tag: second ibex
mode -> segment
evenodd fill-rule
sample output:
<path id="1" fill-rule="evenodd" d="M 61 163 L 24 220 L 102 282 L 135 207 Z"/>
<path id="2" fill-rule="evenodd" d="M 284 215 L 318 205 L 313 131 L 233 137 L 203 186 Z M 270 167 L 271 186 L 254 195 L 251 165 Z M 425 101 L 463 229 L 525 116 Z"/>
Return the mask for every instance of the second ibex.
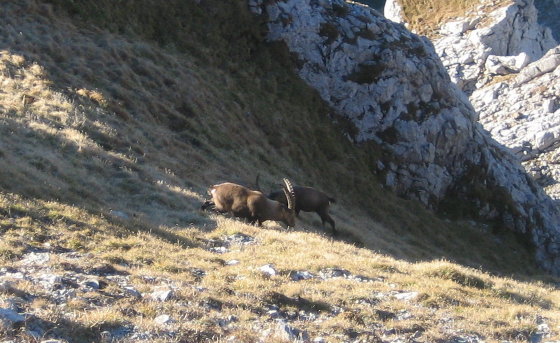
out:
<path id="1" fill-rule="evenodd" d="M 294 209 L 297 216 L 300 211 L 309 212 L 316 212 L 320 217 L 324 227 L 326 221 L 331 225 L 332 231 L 332 235 L 336 236 L 337 232 L 335 228 L 335 222 L 329 214 L 328 211 L 331 203 L 335 203 L 335 199 L 320 191 L 312 187 L 298 186 L 292 186 L 295 197 L 295 205 Z M 268 197 L 279 202 L 284 202 L 286 201 L 281 191 L 274 191 L 269 194 Z"/>

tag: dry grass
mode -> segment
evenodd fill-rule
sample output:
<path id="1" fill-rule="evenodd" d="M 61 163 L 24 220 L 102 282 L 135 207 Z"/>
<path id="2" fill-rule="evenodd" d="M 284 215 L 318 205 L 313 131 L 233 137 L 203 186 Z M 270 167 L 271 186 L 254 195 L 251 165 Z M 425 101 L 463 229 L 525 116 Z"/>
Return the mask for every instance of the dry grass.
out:
<path id="1" fill-rule="evenodd" d="M 494 85 L 498 83 L 511 81 L 513 79 L 518 75 L 516 74 L 508 74 L 506 75 L 498 75 L 493 77 L 485 86 L 489 86 Z"/>
<path id="2" fill-rule="evenodd" d="M 511 0 L 503 0 L 495 1 L 491 4 L 485 3 L 483 9 L 481 0 L 423 0 L 419 1 L 407 0 L 399 0 L 400 5 L 402 6 L 405 22 L 409 24 L 411 30 L 417 33 L 431 37 L 437 36 L 437 31 L 442 24 L 455 18 L 468 17 L 479 7 L 486 12 L 490 11 L 511 2 Z"/>
<path id="3" fill-rule="evenodd" d="M 467 11 L 475 8 L 481 2 L 478 0 L 454 0 L 450 1 L 432 0 L 415 1 L 401 0 L 399 2 L 402 8 L 406 23 L 409 23 L 410 29 L 417 33 L 429 36 L 433 36 L 441 25 L 448 20 L 455 17 L 463 17 Z"/>
<path id="4" fill-rule="evenodd" d="M 329 337 L 334 341 L 353 330 L 362 338 L 390 329 L 397 334 L 418 332 L 424 341 L 448 340 L 458 332 L 477 335 L 488 341 L 503 340 L 526 341 L 543 319 L 554 330 L 550 339 L 559 338 L 556 328 L 560 325 L 560 290 L 545 282 L 517 280 L 513 278 L 497 277 L 477 269 L 467 268 L 442 260 L 419 263 L 409 263 L 311 233 L 289 232 L 276 225 L 261 229 L 228 219 L 216 217 L 216 227 L 211 231 L 198 228 L 171 228 L 136 226 L 131 222 L 125 226 L 108 218 L 101 218 L 77 208 L 52 202 L 26 201 L 19 197 L 3 194 L 0 198 L 1 208 L 14 208 L 25 205 L 26 210 L 17 214 L 18 222 L 2 228 L 4 239 L 26 236 L 25 250 L 35 246 L 55 248 L 59 250 L 74 249 L 73 240 L 76 236 L 86 237 L 78 251 L 87 253 L 87 258 L 54 257 L 48 263 L 56 274 L 71 270 L 89 270 L 100 268 L 122 272 L 138 291 L 148 295 L 141 298 L 120 297 L 121 287 L 109 278 L 100 278 L 106 284 L 101 291 L 79 292 L 69 306 L 72 311 L 62 310 L 49 301 L 50 295 L 24 281 L 13 282 L 11 293 L 0 293 L 0 300 L 14 294 L 32 294 L 40 297 L 25 306 L 27 312 L 42 320 L 59 323 L 62 336 L 74 334 L 79 327 L 82 337 L 99 337 L 103 331 L 122 325 L 133 325 L 143 331 L 165 336 L 165 327 L 153 321 L 159 314 L 167 314 L 175 320 L 174 328 L 183 333 L 183 340 L 195 337 L 203 341 L 211 338 L 244 337 L 244 342 L 257 341 L 262 333 L 253 326 L 258 322 L 268 328 L 274 326 L 274 319 L 264 319 L 271 305 L 278 306 L 283 314 L 296 316 L 293 325 L 309 333 L 310 337 Z M 341 268 L 372 281 L 366 282 L 346 278 L 312 279 L 292 282 L 291 271 L 308 271 L 317 276 L 328 268 Z M 252 244 L 231 244 L 225 253 L 212 252 L 211 247 L 231 234 L 242 234 L 254 238 Z M 176 290 L 173 299 L 164 303 L 151 301 L 149 293 L 167 284 Z M 258 268 L 267 264 L 273 265 L 278 275 L 266 276 Z M 416 292 L 409 300 L 399 299 L 395 295 Z M 232 316 L 237 319 L 231 325 L 219 324 Z M 227 265 L 225 261 L 238 260 L 239 264 Z M 9 268 L 14 258 L 5 260 Z M 91 302 L 104 305 L 92 307 Z M 3 221 L 10 217 L 4 214 Z"/>

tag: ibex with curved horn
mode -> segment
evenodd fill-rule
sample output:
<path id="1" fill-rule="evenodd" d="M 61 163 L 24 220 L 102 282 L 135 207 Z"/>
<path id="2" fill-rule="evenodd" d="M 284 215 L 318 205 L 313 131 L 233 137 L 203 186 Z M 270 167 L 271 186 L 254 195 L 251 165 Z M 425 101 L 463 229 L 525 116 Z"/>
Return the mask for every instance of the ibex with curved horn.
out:
<path id="1" fill-rule="evenodd" d="M 331 226 L 332 230 L 331 232 L 334 237 L 337 233 L 335 226 L 335 222 L 329 214 L 328 211 L 330 204 L 335 202 L 335 199 L 320 191 L 311 187 L 299 186 L 295 185 L 293 189 L 295 197 L 295 205 L 294 209 L 297 217 L 300 211 L 309 212 L 316 212 L 320 217 L 322 221 L 322 225 L 325 226 L 325 222 L 328 222 Z M 284 202 L 286 201 L 281 191 L 274 191 L 269 194 L 267 198 L 280 202 Z"/>
<path id="2" fill-rule="evenodd" d="M 265 221 L 270 220 L 283 222 L 289 227 L 295 227 L 295 196 L 293 187 L 290 181 L 284 178 L 283 181 L 283 190 L 285 204 L 268 198 L 262 193 L 237 184 L 227 182 L 210 187 L 209 192 L 212 197 L 212 200 L 207 201 L 202 205 L 202 209 L 206 209 L 212 206 L 218 211 L 223 213 L 230 212 L 236 217 L 248 219 L 252 223 L 257 222 L 260 226 Z"/>

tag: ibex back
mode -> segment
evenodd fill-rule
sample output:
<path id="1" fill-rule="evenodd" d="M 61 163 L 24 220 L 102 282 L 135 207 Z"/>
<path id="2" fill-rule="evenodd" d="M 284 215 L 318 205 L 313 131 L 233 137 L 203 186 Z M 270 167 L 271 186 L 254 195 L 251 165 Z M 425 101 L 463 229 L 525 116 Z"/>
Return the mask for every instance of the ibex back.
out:
<path id="1" fill-rule="evenodd" d="M 328 211 L 330 204 L 335 202 L 334 198 L 330 197 L 324 193 L 311 187 L 299 186 L 293 186 L 295 197 L 295 212 L 298 216 L 300 211 L 309 212 L 315 212 L 321 217 L 323 227 L 327 221 L 331 226 L 333 236 L 336 235 L 335 222 L 329 214 Z M 273 200 L 281 202 L 286 202 L 281 190 L 269 193 L 268 197 Z"/>

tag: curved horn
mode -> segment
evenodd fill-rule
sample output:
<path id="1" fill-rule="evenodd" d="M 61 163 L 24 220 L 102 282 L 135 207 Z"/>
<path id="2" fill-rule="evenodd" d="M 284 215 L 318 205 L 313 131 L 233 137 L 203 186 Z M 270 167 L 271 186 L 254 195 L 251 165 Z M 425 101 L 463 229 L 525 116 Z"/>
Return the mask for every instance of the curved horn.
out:
<path id="1" fill-rule="evenodd" d="M 283 184 L 283 189 L 287 199 L 288 209 L 293 210 L 295 209 L 295 195 L 294 190 L 292 184 L 287 178 L 283 178 L 284 186 Z"/>

